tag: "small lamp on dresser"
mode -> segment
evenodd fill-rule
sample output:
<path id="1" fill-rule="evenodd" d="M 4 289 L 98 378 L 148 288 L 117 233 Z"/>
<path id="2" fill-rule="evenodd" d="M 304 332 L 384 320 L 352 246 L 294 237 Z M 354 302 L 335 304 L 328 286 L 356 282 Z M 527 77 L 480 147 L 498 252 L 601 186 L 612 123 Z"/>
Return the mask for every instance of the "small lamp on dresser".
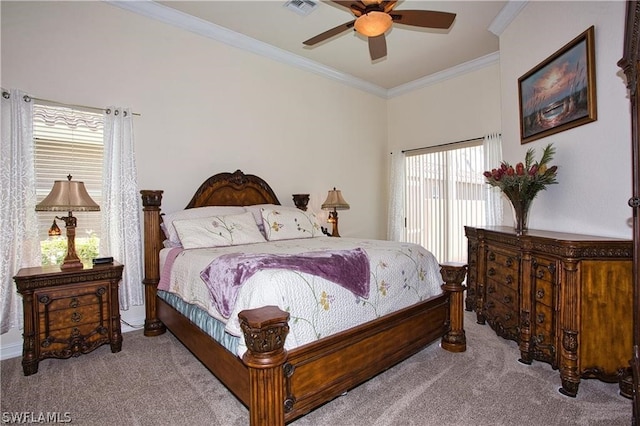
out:
<path id="1" fill-rule="evenodd" d="M 343 198 L 340 190 L 337 190 L 334 186 L 333 190 L 328 191 L 328 195 L 327 198 L 320 208 L 323 210 L 329 210 L 329 217 L 327 221 L 328 223 L 332 223 L 333 227 L 331 235 L 333 237 L 340 237 L 338 229 L 338 215 L 337 210 L 348 210 L 350 207 L 348 203 Z"/>
<path id="2" fill-rule="evenodd" d="M 48 235 L 59 235 L 60 231 L 56 224 L 55 219 L 61 220 L 65 222 L 67 238 L 67 253 L 60 268 L 63 270 L 70 269 L 83 268 L 83 265 L 76 253 L 75 246 L 75 229 L 77 225 L 77 218 L 73 216 L 72 211 L 99 211 L 100 207 L 89 195 L 82 181 L 72 181 L 72 176 L 68 175 L 66 181 L 61 180 L 55 181 L 52 190 L 40 203 L 36 205 L 35 211 L 68 211 L 68 216 L 60 217 L 56 216 Z"/>

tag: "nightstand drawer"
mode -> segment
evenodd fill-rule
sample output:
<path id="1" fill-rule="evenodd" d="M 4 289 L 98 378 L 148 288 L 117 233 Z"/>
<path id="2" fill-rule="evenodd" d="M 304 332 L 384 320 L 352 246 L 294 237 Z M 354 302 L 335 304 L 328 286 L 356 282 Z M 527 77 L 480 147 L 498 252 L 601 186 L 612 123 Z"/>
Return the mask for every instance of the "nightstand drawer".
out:
<path id="1" fill-rule="evenodd" d="M 80 287 L 74 286 L 68 286 L 55 290 L 36 293 L 36 299 L 38 303 L 38 311 L 42 313 L 47 309 L 49 312 L 63 309 L 78 308 L 88 305 L 93 305 L 97 303 L 101 303 L 108 298 L 109 283 L 98 283 L 90 285 L 84 285 Z"/>
<path id="2" fill-rule="evenodd" d="M 57 357 L 59 351 L 67 349 L 72 350 L 74 345 L 84 346 L 84 348 L 79 347 L 83 353 L 88 352 L 87 348 L 93 348 L 97 342 L 107 343 L 108 339 L 108 328 L 99 323 L 89 323 L 63 329 L 56 330 L 48 334 L 41 333 L 39 337 L 41 350 L 41 358 L 53 357 Z M 54 354 L 46 354 L 50 351 L 54 352 Z"/>
<path id="3" fill-rule="evenodd" d="M 79 308 L 73 308 L 54 311 L 43 310 L 43 315 L 39 315 L 39 330 L 43 332 L 66 328 L 88 323 L 105 322 L 108 320 L 108 305 L 106 301 L 101 303 L 95 303 L 92 305 L 86 305 Z"/>

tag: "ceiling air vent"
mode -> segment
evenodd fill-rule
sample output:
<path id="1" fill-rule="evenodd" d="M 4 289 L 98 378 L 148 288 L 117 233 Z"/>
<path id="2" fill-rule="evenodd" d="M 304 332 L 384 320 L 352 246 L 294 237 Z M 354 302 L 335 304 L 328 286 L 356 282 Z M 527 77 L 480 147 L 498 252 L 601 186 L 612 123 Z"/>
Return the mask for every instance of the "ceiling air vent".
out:
<path id="1" fill-rule="evenodd" d="M 319 2 L 312 0 L 289 0 L 284 5 L 287 9 L 291 10 L 300 15 L 305 16 L 311 13 L 317 6 Z"/>

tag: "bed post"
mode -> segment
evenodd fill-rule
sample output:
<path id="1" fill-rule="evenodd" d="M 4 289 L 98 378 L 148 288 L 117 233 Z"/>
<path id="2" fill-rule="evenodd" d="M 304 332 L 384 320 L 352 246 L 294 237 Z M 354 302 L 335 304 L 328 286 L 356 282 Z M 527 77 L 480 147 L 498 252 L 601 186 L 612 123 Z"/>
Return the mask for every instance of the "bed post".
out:
<path id="1" fill-rule="evenodd" d="M 467 269 L 467 264 L 451 263 L 444 263 L 440 265 L 441 267 L 441 275 L 445 283 L 440 287 L 445 291 L 449 292 L 449 297 L 450 305 L 449 312 L 450 330 L 442 337 L 441 344 L 442 348 L 451 352 L 462 352 L 466 351 L 466 338 L 464 328 L 464 318 L 463 293 L 466 288 L 463 283 Z"/>
<path id="2" fill-rule="evenodd" d="M 250 379 L 250 402 L 249 409 L 251 426 L 284 426 L 285 403 L 284 374 L 283 367 L 288 355 L 284 347 L 285 340 L 289 330 L 288 322 L 289 314 L 274 306 L 265 306 L 260 308 L 241 311 L 239 315 L 240 323 L 248 350 L 243 356 L 243 362 L 248 367 Z"/>
<path id="3" fill-rule="evenodd" d="M 159 253 L 162 246 L 162 232 L 160 226 L 160 209 L 163 191 L 159 190 L 141 190 L 143 207 L 144 239 L 144 276 L 143 283 L 145 287 L 145 313 L 144 336 L 154 336 L 162 334 L 166 331 L 166 327 L 157 317 L 156 293 L 160 275 L 159 266 Z"/>

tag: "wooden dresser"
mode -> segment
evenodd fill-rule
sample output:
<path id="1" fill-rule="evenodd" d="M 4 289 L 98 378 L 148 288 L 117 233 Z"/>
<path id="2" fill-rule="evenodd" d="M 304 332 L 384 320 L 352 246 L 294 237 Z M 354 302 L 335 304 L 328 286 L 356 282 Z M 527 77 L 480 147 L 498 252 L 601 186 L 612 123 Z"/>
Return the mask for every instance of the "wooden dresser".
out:
<path id="1" fill-rule="evenodd" d="M 24 315 L 23 371 L 25 376 L 37 373 L 39 361 L 46 358 L 68 358 L 85 354 L 104 344 L 110 344 L 112 352 L 120 352 L 122 343 L 118 294 L 119 283 L 122 277 L 123 265 L 116 263 L 85 269 L 72 269 L 61 271 L 58 266 L 22 268 L 14 278 L 18 291 L 22 295 Z"/>
<path id="2" fill-rule="evenodd" d="M 509 227 L 474 228 L 465 227 L 469 252 L 466 310 L 476 310 L 478 324 L 488 323 L 499 336 L 519 342 L 520 362 L 530 364 L 534 359 L 548 363 L 555 369 L 559 367 L 562 386 L 560 392 L 569 396 L 576 396 L 581 378 L 596 378 L 609 382 L 617 382 L 622 371 L 628 367 L 633 341 L 633 250 L 631 241 L 583 235 L 531 230 L 519 236 Z"/>

